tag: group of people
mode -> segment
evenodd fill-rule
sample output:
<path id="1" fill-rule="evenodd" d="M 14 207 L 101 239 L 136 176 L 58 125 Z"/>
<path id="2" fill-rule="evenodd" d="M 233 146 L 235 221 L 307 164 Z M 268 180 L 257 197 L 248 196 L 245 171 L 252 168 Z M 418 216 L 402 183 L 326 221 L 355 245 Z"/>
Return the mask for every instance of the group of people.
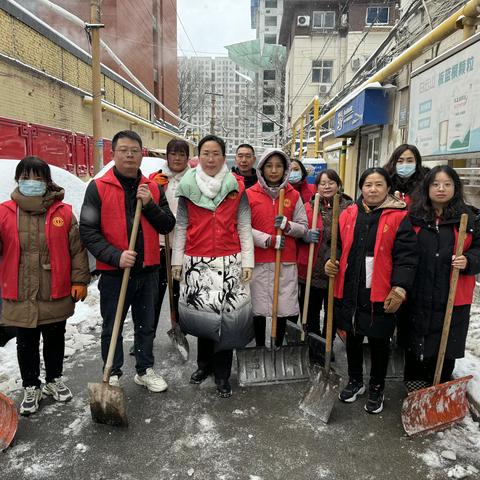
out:
<path id="1" fill-rule="evenodd" d="M 288 321 L 297 322 L 305 295 L 306 251 L 311 243 L 316 244 L 307 322 L 308 331 L 326 336 L 320 325 L 322 308 L 326 318 L 328 277 L 335 277 L 335 328 L 345 333 L 349 381 L 338 397 L 344 402 L 353 402 L 366 391 L 363 379 L 363 342 L 366 335 L 371 349 L 371 368 L 366 409 L 370 414 L 382 411 L 390 342 L 396 327 L 406 352 L 405 381 L 431 384 L 447 300 L 451 267 L 460 267 L 460 280 L 442 379 L 451 378 L 456 358 L 463 357 L 475 279 L 480 270 L 480 230 L 475 210 L 465 204 L 461 182 L 455 170 L 447 166 L 424 169 L 419 151 L 411 144 L 397 147 L 385 168 L 370 168 L 361 174 L 357 201 L 344 194 L 339 174 L 330 168 L 319 173 L 314 185 L 308 184 L 305 166 L 279 149 L 268 149 L 256 163 L 254 147 L 246 143 L 237 147 L 235 165 L 230 172 L 227 166 L 224 140 L 211 134 L 199 141 L 197 167 L 190 168 L 188 143 L 172 139 L 166 147 L 167 167 L 145 178 L 141 171 L 142 140 L 134 131 L 118 131 L 112 140 L 113 168 L 88 184 L 78 226 L 70 207 L 62 202 L 63 190 L 52 182 L 48 165 L 37 157 L 26 157 L 18 164 L 15 178 L 19 184 L 9 201 L 0 204 L 1 269 L 4 324 L 18 326 L 17 350 L 24 391 L 20 412 L 26 416 L 37 411 L 43 393 L 65 402 L 73 397 L 62 377 L 65 327 L 66 319 L 73 314 L 75 301 L 85 299 L 90 278 L 86 249 L 95 257 L 102 319 L 101 356 L 106 363 L 124 268 L 131 268 L 122 319 L 131 308 L 134 330 L 135 382 L 153 392 L 166 391 L 167 383 L 154 368 L 153 344 L 167 283 L 166 248 L 171 248 L 171 273 L 173 280 L 174 305 L 183 333 L 198 337 L 197 366 L 189 381 L 197 385 L 213 374 L 219 397 L 231 397 L 230 377 L 234 349 L 243 348 L 255 338 L 256 346 L 265 346 L 267 318 L 271 317 L 276 251 L 281 251 L 277 333 L 275 349 L 282 346 Z M 333 197 L 340 194 L 338 261 L 330 260 Z M 119 334 L 109 384 L 120 386 L 123 362 L 123 337 Z M 468 232 L 463 256 L 454 257 L 460 214 L 469 214 Z M 142 202 L 140 226 L 134 250 L 128 248 L 137 200 Z M 46 384 L 41 387 L 39 346 L 42 335 Z M 312 229 L 314 193 L 321 195 L 316 229 Z M 284 190 L 283 205 L 279 209 L 280 191 Z"/>

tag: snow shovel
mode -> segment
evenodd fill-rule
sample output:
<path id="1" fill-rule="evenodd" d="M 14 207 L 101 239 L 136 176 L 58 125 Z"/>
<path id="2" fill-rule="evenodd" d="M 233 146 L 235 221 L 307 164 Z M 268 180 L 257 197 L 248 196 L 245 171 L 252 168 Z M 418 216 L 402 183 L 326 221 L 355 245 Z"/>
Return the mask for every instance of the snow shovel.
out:
<path id="1" fill-rule="evenodd" d="M 18 417 L 14 402 L 4 394 L 0 393 L 0 451 L 6 450 L 11 443 L 16 433 L 18 422 Z"/>
<path id="2" fill-rule="evenodd" d="M 275 346 L 277 323 L 277 316 L 281 262 L 281 250 L 276 250 L 273 294 L 271 340 L 270 349 L 263 347 L 256 347 L 237 350 L 238 381 L 240 386 L 263 385 L 302 381 L 309 380 L 309 362 L 307 345 L 290 345 L 279 347 Z M 283 215 L 285 191 L 281 189 L 279 193 L 279 206 L 278 215 Z M 282 235 L 282 229 L 277 229 L 276 235 Z"/>
<path id="3" fill-rule="evenodd" d="M 115 318 L 107 359 L 104 369 L 102 383 L 88 383 L 91 415 L 94 422 L 115 426 L 128 427 L 128 422 L 126 412 L 124 395 L 121 387 L 109 385 L 109 381 L 111 374 L 118 336 L 122 320 L 122 316 L 131 268 L 128 267 L 124 269 Z M 142 207 L 142 201 L 137 199 L 136 209 L 128 249 L 134 251 L 136 242 L 140 220 Z"/>
<path id="4" fill-rule="evenodd" d="M 307 330 L 307 326 L 308 308 L 310 293 L 311 280 L 313 268 L 313 259 L 315 247 L 314 242 L 309 245 L 305 290 L 304 303 L 302 313 L 302 321 L 300 326 L 293 322 L 287 321 L 286 330 L 286 339 L 288 345 L 294 345 L 305 341 Z M 317 336 L 318 335 L 308 334 L 309 354 L 311 360 L 312 358 L 312 350 L 317 351 L 321 348 L 324 353 L 324 340 Z M 312 225 L 312 230 L 317 229 L 318 217 L 318 213 L 320 198 L 320 194 L 315 194 Z M 320 345 L 319 348 L 316 344 L 319 338 Z"/>
<path id="5" fill-rule="evenodd" d="M 468 412 L 468 402 L 466 396 L 467 383 L 474 377 L 470 375 L 440 384 L 440 381 L 448 339 L 459 273 L 459 268 L 453 268 L 450 281 L 450 288 L 435 372 L 433 386 L 410 392 L 403 402 L 401 414 L 403 426 L 408 436 L 423 432 L 439 430 L 463 419 Z M 455 256 L 462 256 L 468 218 L 468 214 L 462 214 Z"/>
<path id="6" fill-rule="evenodd" d="M 172 342 L 173 345 L 180 354 L 185 363 L 189 358 L 189 344 L 177 321 L 176 311 L 174 302 L 173 281 L 171 271 L 170 244 L 168 234 L 164 236 L 165 242 L 166 270 L 168 287 L 171 325 L 171 329 L 166 332 Z"/>
<path id="7" fill-rule="evenodd" d="M 341 378 L 331 367 L 332 340 L 334 301 L 334 286 L 335 278 L 329 278 L 328 297 L 327 320 L 325 347 L 325 365 L 313 380 L 313 384 L 305 396 L 300 405 L 300 409 L 308 414 L 319 418 L 322 422 L 327 423 L 334 405 L 338 397 L 338 391 L 340 386 Z M 334 198 L 332 217 L 331 248 L 330 255 L 330 259 L 335 262 L 337 251 L 338 222 L 339 216 L 339 196 L 337 193 Z"/>

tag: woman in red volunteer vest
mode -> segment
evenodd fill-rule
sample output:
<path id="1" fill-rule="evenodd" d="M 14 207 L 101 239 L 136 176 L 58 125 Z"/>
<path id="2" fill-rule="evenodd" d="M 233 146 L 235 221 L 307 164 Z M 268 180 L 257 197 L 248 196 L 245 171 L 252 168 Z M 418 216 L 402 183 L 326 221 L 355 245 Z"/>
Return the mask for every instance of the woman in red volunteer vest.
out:
<path id="1" fill-rule="evenodd" d="M 298 296 L 297 239 L 302 238 L 308 233 L 308 223 L 304 206 L 300 195 L 288 182 L 290 170 L 290 160 L 284 152 L 278 149 L 271 149 L 264 153 L 257 166 L 257 183 L 247 191 L 252 214 L 252 228 L 255 247 L 255 267 L 251 285 L 256 344 L 260 346 L 265 346 L 265 337 L 266 317 L 271 317 L 272 311 L 275 257 L 277 248 L 282 250 L 282 262 L 279 289 L 277 334 L 276 339 L 277 345 L 282 345 L 284 337 L 287 319 L 296 322 L 299 313 Z M 283 216 L 278 215 L 278 197 L 280 188 L 285 188 L 285 195 Z M 311 231 L 309 236 L 316 236 L 316 242 L 320 236 L 318 231 Z M 276 236 L 276 228 L 282 228 L 284 235 Z"/>
<path id="2" fill-rule="evenodd" d="M 17 353 L 24 391 L 24 397 L 19 410 L 23 416 L 37 412 L 42 397 L 39 348 L 41 335 L 43 338 L 43 354 L 46 372 L 43 394 L 52 396 L 56 401 L 65 402 L 72 398 L 72 393 L 62 379 L 66 319 L 73 315 L 75 302 L 86 298 L 90 275 L 86 251 L 81 243 L 77 223 L 70 205 L 63 203 L 64 190 L 53 183 L 49 165 L 37 157 L 26 157 L 17 164 L 15 175 L 18 186 L 11 194 L 11 200 L 0 204 L 0 242 L 1 268 L 0 273 L 3 304 L 2 324 L 17 327 Z"/>
<path id="3" fill-rule="evenodd" d="M 412 200 L 412 196 L 419 187 L 425 175 L 428 171 L 428 168 L 422 166 L 422 158 L 420 153 L 416 146 L 407 144 L 402 144 L 394 150 L 389 160 L 384 166 L 385 169 L 392 179 L 392 188 L 391 192 L 397 195 L 409 205 Z"/>
<path id="4" fill-rule="evenodd" d="M 349 382 L 339 396 L 340 400 L 348 403 L 353 402 L 366 391 L 363 381 L 363 339 L 367 336 L 371 353 L 371 366 L 368 398 L 364 409 L 369 413 L 380 413 L 383 408 L 385 379 L 388 364 L 390 343 L 396 324 L 396 313 L 413 285 L 417 260 L 416 237 L 405 209 L 406 204 L 390 194 L 391 180 L 384 168 L 368 168 L 360 177 L 359 184 L 361 194 L 355 204 L 348 207 L 341 214 L 339 224 L 339 244 L 342 252 L 336 265 L 329 259 L 325 266 L 326 275 L 336 276 L 335 289 L 337 326 L 347 332 L 346 336 Z"/>
<path id="5" fill-rule="evenodd" d="M 179 320 L 183 331 L 198 337 L 197 369 L 191 376 L 190 383 L 200 384 L 213 372 L 219 397 L 230 397 L 232 393 L 229 381 L 234 348 L 244 347 L 253 337 L 249 286 L 254 262 L 250 210 L 243 182 L 238 182 L 225 163 L 225 142 L 220 138 L 210 134 L 199 142 L 199 163 L 196 168 L 186 172 L 178 185 L 176 194 L 179 198 L 174 242 L 172 248 L 172 277 L 180 281 Z"/>
<path id="6" fill-rule="evenodd" d="M 455 359 L 464 356 L 470 311 L 475 283 L 475 275 L 480 273 L 480 227 L 478 213 L 464 203 L 462 183 L 456 171 L 449 166 L 436 166 L 427 173 L 421 187 L 418 199 L 411 205 L 410 218 L 417 235 L 420 255 L 415 284 L 412 293 L 412 316 L 408 331 L 410 335 L 406 356 L 405 375 L 406 387 L 411 390 L 424 387 L 432 384 L 436 363 L 449 291 L 450 276 L 452 266 L 460 267 L 460 271 L 446 353 L 441 378 L 442 382 L 450 380 L 455 366 Z M 456 243 L 461 213 L 467 213 L 469 217 L 463 255 L 455 258 Z"/>
<path id="7" fill-rule="evenodd" d="M 342 182 L 337 172 L 332 169 L 327 169 L 318 175 L 315 182 L 317 190 L 320 195 L 319 214 L 318 226 L 321 226 L 322 233 L 319 247 L 315 250 L 315 254 L 312 274 L 307 323 L 307 330 L 325 338 L 326 328 L 325 321 L 321 332 L 320 330 L 320 315 L 323 305 L 324 316 L 326 320 L 328 289 L 328 278 L 325 273 L 324 266 L 330 252 L 333 198 L 336 193 L 341 192 Z M 300 250 L 298 258 L 300 301 L 300 307 L 303 309 L 308 257 L 308 244 L 300 244 Z M 314 202 L 314 197 L 305 205 L 310 227 L 312 225 Z M 340 202 L 340 212 L 353 203 L 348 195 L 341 193 Z"/>
<path id="8" fill-rule="evenodd" d="M 289 183 L 300 195 L 303 203 L 308 202 L 314 193 L 314 187 L 307 182 L 307 171 L 305 167 L 301 161 L 295 159 L 291 161 L 291 170 L 289 178 Z"/>

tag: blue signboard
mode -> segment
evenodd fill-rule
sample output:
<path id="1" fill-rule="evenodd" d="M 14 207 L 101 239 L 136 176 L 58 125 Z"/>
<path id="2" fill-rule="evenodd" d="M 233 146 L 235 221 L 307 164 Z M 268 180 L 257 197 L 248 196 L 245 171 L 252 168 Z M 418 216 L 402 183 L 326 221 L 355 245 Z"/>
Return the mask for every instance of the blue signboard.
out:
<path id="1" fill-rule="evenodd" d="M 357 130 L 362 126 L 373 125 L 383 125 L 389 122 L 389 103 L 386 91 L 382 89 L 366 89 L 341 108 L 335 113 L 334 132 L 335 137 L 347 136 Z"/>

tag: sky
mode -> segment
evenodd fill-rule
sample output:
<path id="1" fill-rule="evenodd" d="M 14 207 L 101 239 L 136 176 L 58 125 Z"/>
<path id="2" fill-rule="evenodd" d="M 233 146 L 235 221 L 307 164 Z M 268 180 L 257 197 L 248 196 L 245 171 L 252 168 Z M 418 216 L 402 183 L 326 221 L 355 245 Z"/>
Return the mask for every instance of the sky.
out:
<path id="1" fill-rule="evenodd" d="M 177 21 L 178 55 L 195 56 L 195 50 L 199 56 L 227 56 L 227 51 L 223 46 L 248 40 L 255 39 L 255 30 L 251 30 L 250 9 L 250 0 L 177 0 Z"/>

